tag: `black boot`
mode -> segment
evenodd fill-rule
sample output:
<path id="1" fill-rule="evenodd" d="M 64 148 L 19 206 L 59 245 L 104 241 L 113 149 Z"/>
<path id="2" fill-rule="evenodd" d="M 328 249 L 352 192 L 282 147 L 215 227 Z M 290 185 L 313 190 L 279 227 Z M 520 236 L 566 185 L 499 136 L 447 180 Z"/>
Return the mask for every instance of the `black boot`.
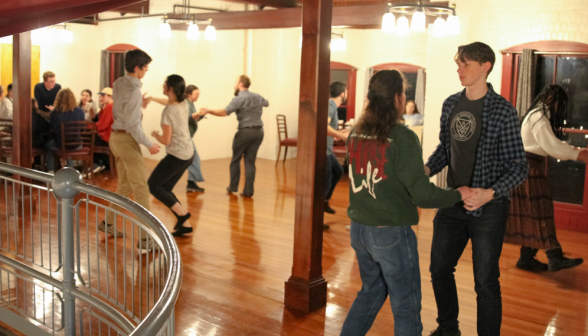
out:
<path id="1" fill-rule="evenodd" d="M 336 213 L 335 210 L 330 207 L 328 199 L 326 202 L 325 200 L 324 207 L 324 212 L 331 214 L 335 214 Z"/>
<path id="2" fill-rule="evenodd" d="M 584 262 L 582 258 L 578 258 L 572 259 L 565 257 L 563 252 L 561 248 L 551 249 L 546 251 L 547 256 L 549 260 L 549 264 L 548 268 L 550 272 L 555 272 L 563 269 L 572 268 L 580 265 Z"/>
<path id="3" fill-rule="evenodd" d="M 548 271 L 548 265 L 543 263 L 536 259 L 536 255 L 539 249 L 535 249 L 528 247 L 523 246 L 520 250 L 520 258 L 515 266 L 520 269 L 536 272 L 544 271 Z"/>

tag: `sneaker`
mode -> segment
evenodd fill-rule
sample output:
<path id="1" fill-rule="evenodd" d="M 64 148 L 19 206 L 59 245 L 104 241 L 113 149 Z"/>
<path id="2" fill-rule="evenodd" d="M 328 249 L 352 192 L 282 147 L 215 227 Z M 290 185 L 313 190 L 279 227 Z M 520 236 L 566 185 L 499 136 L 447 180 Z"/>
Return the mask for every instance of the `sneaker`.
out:
<path id="1" fill-rule="evenodd" d="M 324 211 L 325 213 L 334 214 L 336 213 L 336 211 L 330 207 L 329 202 L 330 201 L 325 201 L 324 206 Z"/>
<path id="2" fill-rule="evenodd" d="M 547 271 L 548 269 L 548 265 L 543 263 L 536 259 L 527 260 L 527 261 L 521 259 L 516 263 L 516 267 L 520 269 L 535 272 Z"/>
<path id="3" fill-rule="evenodd" d="M 93 173 L 97 173 L 96 174 L 106 169 L 106 167 L 104 166 L 100 166 L 96 167 L 93 171 Z"/>
<path id="4" fill-rule="evenodd" d="M 438 327 L 438 328 L 432 331 L 429 336 L 461 336 L 461 333 L 459 329 L 453 330 L 454 331 L 449 331 L 441 327 Z"/>
<path id="5" fill-rule="evenodd" d="M 583 263 L 583 258 L 568 258 L 565 253 L 563 253 L 561 248 L 556 249 L 551 249 L 546 251 L 548 258 L 548 271 L 553 272 L 565 269 L 576 267 Z"/>
<path id="6" fill-rule="evenodd" d="M 115 237 L 123 237 L 123 232 L 119 231 L 115 229 L 114 225 L 108 224 L 110 225 L 106 225 L 105 221 L 102 221 L 98 226 L 98 230 L 107 234 L 113 235 Z"/>
<path id="7" fill-rule="evenodd" d="M 137 245 L 136 245 L 141 254 L 145 254 L 151 252 L 153 249 L 153 241 L 151 238 L 147 244 L 147 240 L 149 239 L 145 238 L 137 241 Z"/>
<path id="8" fill-rule="evenodd" d="M 204 192 L 205 189 L 200 187 L 193 181 L 188 181 L 187 188 L 187 192 Z"/>

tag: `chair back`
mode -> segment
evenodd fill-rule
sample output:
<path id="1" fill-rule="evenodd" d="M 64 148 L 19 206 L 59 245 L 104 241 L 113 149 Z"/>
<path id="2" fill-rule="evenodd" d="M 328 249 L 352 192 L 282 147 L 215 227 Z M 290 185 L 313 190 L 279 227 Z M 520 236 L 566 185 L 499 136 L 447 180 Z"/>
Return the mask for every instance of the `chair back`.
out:
<path id="1" fill-rule="evenodd" d="M 61 151 L 64 158 L 68 156 L 68 152 L 75 152 L 80 153 L 83 148 L 84 155 L 93 155 L 94 147 L 95 127 L 92 122 L 82 121 L 70 121 L 61 123 Z"/>
<path id="2" fill-rule="evenodd" d="M 0 157 L 12 156 L 12 131 L 13 121 L 10 119 L 0 119 Z"/>
<path id="3" fill-rule="evenodd" d="M 278 131 L 279 141 L 281 141 L 288 138 L 287 125 L 286 120 L 286 116 L 282 114 L 280 114 L 276 116 L 277 122 Z"/>

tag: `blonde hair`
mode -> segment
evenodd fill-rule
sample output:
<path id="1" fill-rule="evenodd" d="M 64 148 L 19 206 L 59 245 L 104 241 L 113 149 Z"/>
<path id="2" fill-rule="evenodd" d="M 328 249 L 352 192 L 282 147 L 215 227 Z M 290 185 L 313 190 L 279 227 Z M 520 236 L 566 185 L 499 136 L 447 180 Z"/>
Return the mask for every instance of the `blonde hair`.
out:
<path id="1" fill-rule="evenodd" d="M 55 111 L 62 112 L 70 112 L 74 110 L 77 106 L 75 95 L 73 93 L 69 88 L 62 88 L 58 93 L 55 100 L 54 107 Z"/>

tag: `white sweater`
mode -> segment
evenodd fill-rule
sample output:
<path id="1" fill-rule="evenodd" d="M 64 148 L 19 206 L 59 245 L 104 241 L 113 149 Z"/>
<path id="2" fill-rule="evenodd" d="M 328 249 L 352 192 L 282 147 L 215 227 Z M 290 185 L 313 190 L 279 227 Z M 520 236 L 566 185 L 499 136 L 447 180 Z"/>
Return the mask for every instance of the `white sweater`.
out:
<path id="1" fill-rule="evenodd" d="M 521 134 L 525 151 L 543 156 L 550 156 L 562 160 L 577 160 L 579 152 L 567 143 L 558 139 L 553 132 L 548 118 L 541 113 L 541 111 L 536 111 L 538 112 L 528 114 L 524 120 L 522 125 Z"/>

